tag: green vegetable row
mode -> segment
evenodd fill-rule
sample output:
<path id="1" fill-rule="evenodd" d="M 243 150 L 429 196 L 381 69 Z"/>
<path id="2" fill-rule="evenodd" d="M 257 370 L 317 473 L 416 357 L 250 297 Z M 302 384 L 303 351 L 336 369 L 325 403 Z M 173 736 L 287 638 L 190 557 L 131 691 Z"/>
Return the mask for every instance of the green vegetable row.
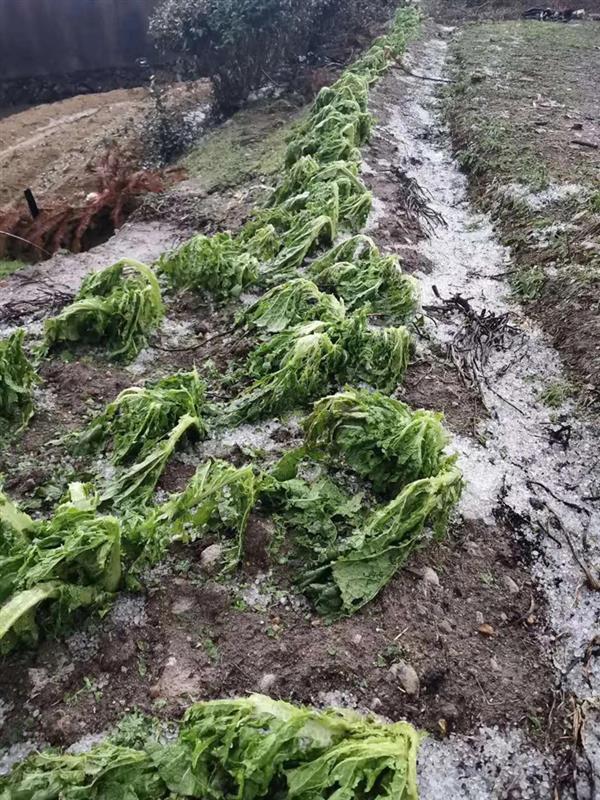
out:
<path id="1" fill-rule="evenodd" d="M 369 136 L 368 88 L 402 52 L 419 19 L 413 10 L 402 10 L 391 33 L 379 40 L 335 85 L 320 92 L 309 117 L 289 145 L 285 177 L 268 204 L 238 235 L 199 236 L 161 259 L 156 270 L 173 288 L 205 292 L 218 301 L 230 300 L 249 288 L 267 292 L 238 319 L 259 340 L 246 365 L 253 383 L 225 407 L 211 408 L 205 401 L 205 388 L 195 372 L 175 375 L 140 389 L 127 389 L 71 443 L 77 448 L 107 453 L 117 473 L 100 491 L 76 483 L 50 520 L 32 520 L 0 493 L 0 645 L 7 650 L 19 642 L 35 643 L 39 628 L 58 629 L 79 607 L 103 607 L 120 585 L 134 586 L 143 567 L 160 559 L 173 540 L 188 542 L 219 533 L 225 546 L 222 569 L 233 569 L 242 559 L 246 526 L 251 513 L 271 514 L 288 537 L 300 588 L 324 614 L 352 613 L 375 596 L 422 541 L 425 525 L 441 533 L 463 485 L 438 414 L 416 411 L 374 390 L 339 389 L 350 382 L 393 392 L 409 360 L 410 336 L 404 327 L 418 308 L 418 286 L 394 258 L 381 255 L 372 241 L 359 233 L 371 208 L 371 196 L 359 177 L 360 147 Z M 200 704 L 189 709 L 176 740 L 168 744 L 150 741 L 137 750 L 108 742 L 83 755 L 43 754 L 28 760 L 0 782 L 0 800 L 103 798 L 295 798 L 299 800 L 373 798 L 415 800 L 418 736 L 410 724 L 383 725 L 347 713 L 317 712 L 255 696 L 245 699 Z M 164 316 L 157 278 L 149 268 L 127 260 L 86 279 L 75 302 L 46 324 L 43 353 L 68 341 L 107 346 L 113 358 L 133 359 Z M 305 424 L 305 444 L 265 473 L 212 460 L 200 465 L 187 487 L 154 509 L 150 503 L 157 482 L 172 452 L 189 437 L 203 437 L 220 424 L 234 424 L 288 411 L 316 402 Z M 0 415 L 25 425 L 32 412 L 31 393 L 37 377 L 23 350 L 22 333 L 0 343 Z M 384 316 L 389 327 L 374 327 L 370 315 Z"/>
<path id="2" fill-rule="evenodd" d="M 274 700 L 259 694 L 244 699 L 215 701 L 194 705 L 188 710 L 175 740 L 166 743 L 150 738 L 136 749 L 108 741 L 81 755 L 63 755 L 51 752 L 34 756 L 17 767 L 10 776 L 0 779 L 0 800 L 174 800 L 178 798 L 258 800 L 262 798 L 298 800 L 319 800 L 326 797 L 338 800 L 417 800 L 416 758 L 420 737 L 408 723 L 384 724 L 351 712 L 317 711 Z"/>

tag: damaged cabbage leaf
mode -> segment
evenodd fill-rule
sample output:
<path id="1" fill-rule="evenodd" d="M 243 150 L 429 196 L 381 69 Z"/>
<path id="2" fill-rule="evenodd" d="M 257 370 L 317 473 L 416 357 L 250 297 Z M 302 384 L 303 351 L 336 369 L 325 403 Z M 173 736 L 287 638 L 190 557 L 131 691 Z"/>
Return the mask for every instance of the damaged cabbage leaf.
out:
<path id="1" fill-rule="evenodd" d="M 318 286 L 325 291 L 332 292 L 342 299 L 350 310 L 367 307 L 372 311 L 397 321 L 404 322 L 412 318 L 418 310 L 420 299 L 418 284 L 415 278 L 402 272 L 398 259 L 392 256 L 382 257 L 370 237 L 359 235 L 346 240 L 317 259 L 310 266 L 310 275 Z"/>
<path id="2" fill-rule="evenodd" d="M 440 473 L 432 477 L 413 482 L 406 486 L 394 500 L 373 513 L 362 530 L 358 530 L 339 545 L 338 554 L 314 569 L 309 569 L 300 579 L 300 587 L 312 601 L 319 612 L 326 615 L 352 614 L 374 598 L 389 581 L 423 540 L 424 528 L 428 524 L 438 536 L 445 532 L 449 514 L 458 501 L 462 490 L 462 475 L 450 459 Z"/>
<path id="3" fill-rule="evenodd" d="M 157 443 L 144 459 L 123 470 L 110 482 L 100 499 L 102 505 L 125 506 L 136 505 L 143 506 L 149 501 L 164 470 L 166 463 L 186 436 L 203 431 L 203 425 L 199 418 L 185 413 L 167 436 Z"/>
<path id="4" fill-rule="evenodd" d="M 294 558 L 302 567 L 326 557 L 339 538 L 346 536 L 361 525 L 365 518 L 364 493 L 356 488 L 351 492 L 343 488 L 330 477 L 319 469 L 318 465 L 308 460 L 305 447 L 283 457 L 279 464 L 262 480 L 260 498 L 262 507 L 274 515 L 274 519 L 287 541 L 286 547 L 292 545 Z"/>
<path id="5" fill-rule="evenodd" d="M 155 275 L 149 267 L 131 259 L 123 259 L 107 269 L 87 276 L 84 280 L 75 302 L 65 308 L 58 316 L 48 319 L 45 323 L 45 347 L 47 351 L 61 344 L 73 342 L 108 346 L 112 358 L 130 362 L 147 343 L 149 334 L 157 327 L 165 314 L 159 286 Z"/>
<path id="6" fill-rule="evenodd" d="M 237 468 L 220 460 L 211 460 L 200 466 L 183 492 L 173 495 L 145 520 L 130 531 L 128 539 L 141 554 L 137 566 L 158 561 L 172 541 L 193 542 L 216 533 L 233 535 L 233 539 L 229 540 L 223 560 L 227 570 L 239 564 L 249 515 L 255 503 L 257 488 L 257 480 L 251 467 Z"/>
<path id="7" fill-rule="evenodd" d="M 142 387 L 131 387 L 125 390 L 97 416 L 83 432 L 77 435 L 77 449 L 84 451 L 106 450 L 111 445 L 111 462 L 116 465 L 129 464 L 136 460 L 143 460 L 158 443 L 165 436 L 174 428 L 182 416 L 188 414 L 199 420 L 198 434 L 206 435 L 206 426 L 200 415 L 206 410 L 205 398 L 206 386 L 195 369 L 185 373 L 178 373 Z"/>
<path id="8" fill-rule="evenodd" d="M 5 339 L 0 340 L 0 418 L 10 421 L 15 421 L 21 427 L 25 427 L 31 418 L 34 412 L 32 393 L 34 387 L 39 381 L 35 368 L 25 352 L 23 345 L 25 337 L 25 331 L 21 329 L 16 331 Z"/>
<path id="9" fill-rule="evenodd" d="M 159 273 L 165 274 L 175 289 L 188 289 L 205 292 L 218 300 L 225 300 L 239 296 L 245 288 L 256 281 L 259 264 L 258 259 L 244 247 L 244 243 L 227 233 L 219 233 L 211 237 L 200 234 L 192 238 L 177 250 L 161 257 L 158 266 Z"/>
<path id="10" fill-rule="evenodd" d="M 352 381 L 363 381 L 383 390 L 394 390 L 403 376 L 409 361 L 411 341 L 407 328 L 370 328 L 365 313 L 358 313 L 336 321 L 315 320 L 276 334 L 253 351 L 248 362 L 248 370 L 256 379 L 255 383 L 243 391 L 228 407 L 225 417 L 236 423 L 255 420 L 270 414 L 282 414 L 305 405 L 336 387 Z"/>
<path id="11" fill-rule="evenodd" d="M 340 800 L 418 800 L 416 762 L 421 736 L 408 722 L 386 724 L 347 710 L 320 711 L 270 699 L 262 695 L 251 695 L 246 698 L 210 701 L 197 704 L 188 709 L 174 741 L 163 742 L 150 739 L 137 750 L 105 742 L 84 753 L 73 755 L 50 752 L 33 755 L 0 780 L 0 800 L 37 800 L 42 798 L 72 800 L 164 800 L 187 797 L 202 800 L 259 800 L 266 797 L 281 800 L 315 800 L 325 797 Z"/>
<path id="12" fill-rule="evenodd" d="M 239 323 L 266 333 L 279 333 L 305 322 L 316 320 L 342 320 L 345 315 L 344 303 L 332 295 L 321 292 L 313 282 L 302 277 L 288 281 L 272 289 L 246 310 L 240 318 Z"/>
<path id="13" fill-rule="evenodd" d="M 101 603 L 117 590 L 121 579 L 121 525 L 116 518 L 97 514 L 98 497 L 82 484 L 71 484 L 69 501 L 59 506 L 51 519 L 34 521 L 21 511 L 4 495 L 0 494 L 0 650 L 8 651 L 19 641 L 34 645 L 38 639 L 38 614 L 43 606 L 45 626 L 59 627 L 78 607 Z"/>
<path id="14" fill-rule="evenodd" d="M 395 492 L 411 481 L 436 475 L 449 458 L 444 452 L 450 438 L 442 426 L 443 415 L 423 410 L 412 411 L 408 405 L 379 393 L 365 390 L 349 389 L 316 402 L 312 413 L 304 422 L 306 447 L 323 451 L 339 466 L 340 460 L 362 477 L 370 480 L 376 492 Z"/>

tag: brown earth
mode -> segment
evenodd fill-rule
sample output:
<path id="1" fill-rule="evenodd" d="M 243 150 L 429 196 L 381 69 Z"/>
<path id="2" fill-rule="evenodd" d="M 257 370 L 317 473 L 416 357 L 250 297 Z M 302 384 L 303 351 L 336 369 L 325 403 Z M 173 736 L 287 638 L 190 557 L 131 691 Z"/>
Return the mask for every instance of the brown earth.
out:
<path id="1" fill-rule="evenodd" d="M 549 732 L 553 702 L 551 663 L 540 653 L 538 641 L 545 622 L 521 553 L 507 545 L 510 536 L 483 525 L 472 523 L 455 528 L 449 539 L 418 555 L 366 610 L 352 618 L 327 625 L 269 574 L 250 580 L 257 568 L 249 562 L 234 582 L 216 582 L 199 570 L 197 548 L 189 547 L 172 556 L 169 567 L 158 568 L 144 598 L 122 598 L 106 625 L 90 624 L 63 642 L 43 644 L 36 654 L 19 653 L 3 659 L 0 688 L 3 699 L 12 709 L 6 728 L 9 738 L 34 735 L 53 744 L 67 744 L 80 735 L 100 732 L 131 708 L 177 716 L 191 701 L 263 690 L 277 697 L 320 705 L 331 703 L 372 709 L 393 720 L 406 718 L 440 736 L 452 731 L 467 732 L 480 724 L 525 723 L 533 731 Z M 409 663 L 420 678 L 418 693 L 407 691 L 393 664 Z M 43 691 L 35 692 L 34 682 L 44 681 Z M 13 674 L 29 676 L 15 684 Z"/>
<path id="2" fill-rule="evenodd" d="M 95 189 L 94 177 L 90 170 L 106 150 L 116 147 L 135 165 L 144 157 L 142 137 L 145 118 L 154 105 L 146 87 L 129 89 L 119 89 L 103 93 L 77 96 L 62 101 L 35 106 L 0 119 L 0 172 L 2 176 L 0 187 L 0 206 L 17 201 L 21 203 L 23 190 L 30 187 L 36 196 L 69 202 L 82 198 Z M 196 83 L 175 85 L 167 93 L 169 102 L 201 105 L 207 102 L 210 94 L 209 82 L 201 81 Z"/>

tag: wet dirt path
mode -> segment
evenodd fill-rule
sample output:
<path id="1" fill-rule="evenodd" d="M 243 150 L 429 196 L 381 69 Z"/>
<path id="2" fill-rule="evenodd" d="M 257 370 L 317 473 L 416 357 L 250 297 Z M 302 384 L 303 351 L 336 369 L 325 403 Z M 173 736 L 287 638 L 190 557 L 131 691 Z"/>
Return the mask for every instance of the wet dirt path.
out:
<path id="1" fill-rule="evenodd" d="M 432 345 L 446 347 L 465 376 L 478 389 L 489 416 L 479 422 L 475 437 L 461 435 L 454 439 L 467 484 L 460 510 L 463 518 L 488 522 L 500 519 L 530 552 L 531 571 L 546 600 L 549 629 L 543 634 L 542 649 L 551 652 L 556 671 L 557 703 L 576 701 L 582 711 L 583 748 L 576 769 L 578 797 L 596 797 L 594 785 L 600 773 L 598 720 L 594 708 L 599 699 L 600 667 L 595 657 L 600 609 L 599 576 L 595 566 L 600 560 L 598 493 L 598 430 L 592 422 L 579 418 L 573 405 L 565 405 L 555 413 L 539 400 L 542 390 L 562 375 L 558 356 L 535 325 L 510 301 L 506 277 L 510 256 L 497 242 L 489 218 L 476 213 L 468 203 L 466 181 L 452 156 L 449 140 L 442 124 L 438 81 L 413 78 L 406 71 L 394 70 L 374 92 L 374 103 L 380 122 L 374 133 L 395 153 L 393 166 L 418 183 L 429 199 L 429 205 L 441 218 L 417 247 L 427 331 Z M 445 742 L 427 740 L 419 760 L 422 800 L 450 796 L 454 798 L 551 798 L 558 766 L 550 748 L 528 743 L 525 720 L 522 729 L 484 729 L 469 737 L 452 737 Z M 414 73 L 436 79 L 445 75 L 448 31 L 434 31 L 413 53 L 406 66 Z M 393 225 L 394 209 L 387 196 L 377 196 L 372 228 Z M 389 160 L 367 163 L 371 173 L 390 169 Z M 536 611 L 533 598 L 523 615 L 535 625 Z"/>

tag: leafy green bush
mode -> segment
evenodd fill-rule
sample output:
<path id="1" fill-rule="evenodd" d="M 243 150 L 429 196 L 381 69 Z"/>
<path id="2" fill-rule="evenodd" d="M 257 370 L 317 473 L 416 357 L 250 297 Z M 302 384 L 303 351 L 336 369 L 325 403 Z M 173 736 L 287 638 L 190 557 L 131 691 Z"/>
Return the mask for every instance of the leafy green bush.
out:
<path id="1" fill-rule="evenodd" d="M 45 321 L 45 345 L 47 349 L 69 342 L 81 342 L 96 345 L 108 345 L 112 358 L 128 361 L 132 360 L 147 343 L 148 334 L 158 326 L 164 313 L 159 285 L 153 272 L 145 265 L 130 259 L 123 259 L 110 267 L 86 277 L 74 303 L 68 306 L 57 316 Z"/>
<path id="2" fill-rule="evenodd" d="M 218 103 L 222 110 L 227 113 L 237 109 L 252 91 L 297 69 L 298 59 L 318 47 L 334 33 L 353 31 L 363 32 L 374 20 L 381 21 L 392 0 L 164 0 L 151 19 L 150 32 L 159 49 L 177 60 L 179 64 L 196 74 L 212 78 Z"/>
<path id="3" fill-rule="evenodd" d="M 32 390 L 39 379 L 33 365 L 24 350 L 23 345 L 25 334 L 25 330 L 18 330 L 5 339 L 0 340 L 0 418 L 17 422 L 24 427 L 34 413 Z"/>

